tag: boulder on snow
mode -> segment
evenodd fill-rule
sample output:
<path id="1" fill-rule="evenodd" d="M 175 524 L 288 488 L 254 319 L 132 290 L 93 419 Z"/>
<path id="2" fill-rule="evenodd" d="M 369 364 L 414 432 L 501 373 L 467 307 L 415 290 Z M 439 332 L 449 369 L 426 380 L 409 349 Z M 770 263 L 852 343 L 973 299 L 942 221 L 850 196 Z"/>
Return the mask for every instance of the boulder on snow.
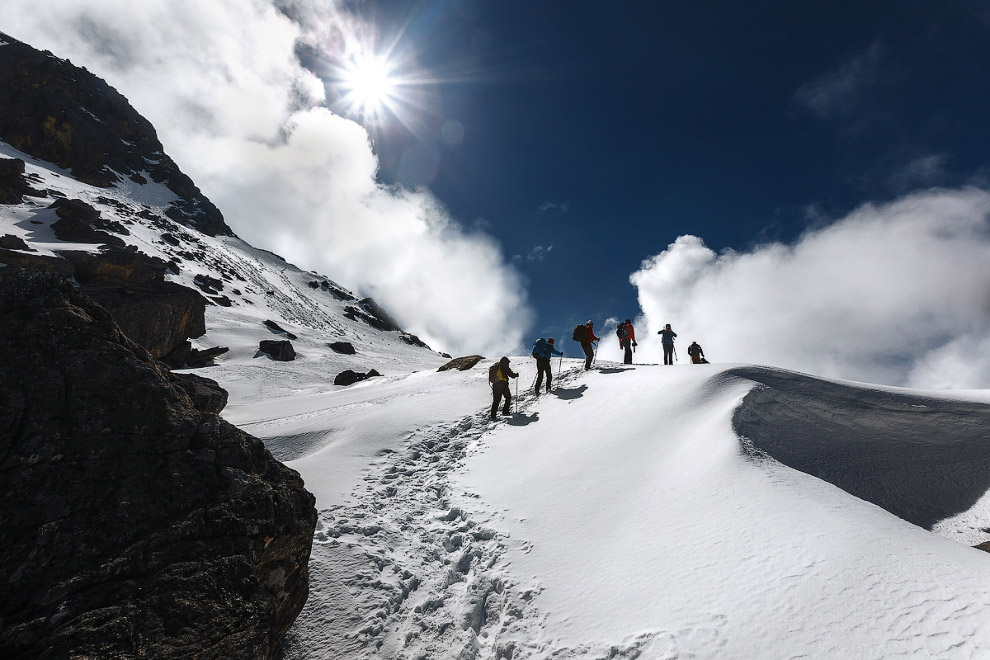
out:
<path id="1" fill-rule="evenodd" d="M 438 368 L 438 372 L 454 369 L 464 371 L 472 368 L 479 362 L 484 359 L 484 356 L 476 355 L 459 357 L 452 360 Z"/>
<path id="2" fill-rule="evenodd" d="M 264 325 L 269 328 L 272 332 L 276 334 L 280 334 L 286 336 L 288 339 L 293 340 L 297 339 L 297 336 L 289 332 L 284 329 L 277 323 L 271 320 L 265 320 Z"/>
<path id="3" fill-rule="evenodd" d="M 11 250 L 28 251 L 33 252 L 34 250 L 29 247 L 22 238 L 11 234 L 0 236 L 0 248 Z"/>
<path id="4" fill-rule="evenodd" d="M 277 658 L 286 633 L 307 598 L 309 557 L 316 520 L 314 501 L 297 473 L 274 460 L 261 442 L 206 410 L 219 408 L 218 392 L 188 397 L 189 378 L 177 379 L 119 331 L 110 314 L 59 276 L 0 267 L 0 455 L 5 456 L 0 491 L 0 582 L 5 596 L 0 600 L 0 646 L 9 658 Z"/>
<path id="5" fill-rule="evenodd" d="M 111 224 L 101 218 L 100 211 L 79 199 L 58 198 L 49 208 L 54 208 L 60 219 L 51 225 L 57 239 L 68 242 L 105 244 L 123 248 L 125 244 L 123 240 L 104 231 L 111 228 Z"/>
<path id="6" fill-rule="evenodd" d="M 295 359 L 296 354 L 290 341 L 286 340 L 262 340 L 259 345 L 259 350 L 267 354 L 273 359 L 279 361 L 291 361 Z"/>
<path id="7" fill-rule="evenodd" d="M 197 410 L 204 413 L 220 414 L 228 401 L 228 393 L 216 381 L 189 373 L 172 374 L 179 385 L 189 396 Z"/>
<path id="8" fill-rule="evenodd" d="M 373 369 L 366 373 L 361 373 L 350 370 L 346 370 L 337 375 L 334 380 L 334 384 L 346 386 L 362 381 L 369 378 L 381 376 L 382 375 Z"/>
<path id="9" fill-rule="evenodd" d="M 350 342 L 345 342 L 341 341 L 339 342 L 328 343 L 328 345 L 335 353 L 351 355 L 356 354 L 356 350 Z"/>

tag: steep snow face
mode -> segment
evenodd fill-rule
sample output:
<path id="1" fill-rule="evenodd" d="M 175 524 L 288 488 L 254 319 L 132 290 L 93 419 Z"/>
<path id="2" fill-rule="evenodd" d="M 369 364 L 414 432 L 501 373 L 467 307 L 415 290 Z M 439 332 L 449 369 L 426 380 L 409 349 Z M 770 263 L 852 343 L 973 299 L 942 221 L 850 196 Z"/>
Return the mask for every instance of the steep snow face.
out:
<path id="1" fill-rule="evenodd" d="M 0 234 L 15 234 L 40 254 L 55 255 L 57 250 L 98 250 L 98 246 L 58 241 L 50 227 L 58 218 L 49 206 L 57 195 L 80 199 L 98 209 L 104 219 L 120 223 L 128 233 L 117 236 L 146 254 L 176 263 L 178 274 L 167 274 L 166 278 L 201 291 L 211 303 L 206 312 L 207 334 L 192 342 L 200 349 L 219 345 L 229 347 L 231 351 L 217 359 L 217 366 L 200 372 L 230 389 L 233 402 L 241 390 L 264 396 L 281 396 L 321 382 L 320 387 L 330 387 L 335 375 L 346 369 L 363 372 L 373 369 L 385 374 L 437 367 L 445 361 L 439 354 L 415 343 L 415 338 L 403 332 L 373 327 L 374 315 L 368 313 L 357 296 L 323 275 L 304 271 L 269 252 L 254 248 L 236 237 L 210 236 L 174 222 L 167 216 L 176 195 L 163 185 L 150 182 L 142 184 L 127 180 L 112 188 L 97 188 L 74 180 L 70 173 L 35 159 L 0 141 L 0 156 L 25 160 L 25 173 L 36 189 L 54 191 L 46 198 L 25 197 L 24 204 L 0 206 Z M 298 356 L 290 369 L 257 351 L 262 339 L 287 339 L 287 332 L 297 336 L 292 341 Z M 350 342 L 357 350 L 353 355 L 340 354 L 329 347 L 334 342 Z M 286 333 L 275 332 L 264 325 L 265 320 L 275 321 Z"/>
<path id="2" fill-rule="evenodd" d="M 990 420 L 990 393 L 931 393 L 829 381 L 773 370 L 728 366 L 623 367 L 612 363 L 586 374 L 578 361 L 565 359 L 553 393 L 536 397 L 529 391 L 536 373 L 531 358 L 512 359 L 520 375 L 517 413 L 491 424 L 485 361 L 469 372 L 399 374 L 348 389 L 232 406 L 227 414 L 298 469 L 317 495 L 321 516 L 314 548 L 310 600 L 290 636 L 287 657 L 505 658 L 848 657 L 866 658 L 909 657 L 967 658 L 990 652 L 990 556 L 945 537 L 975 544 L 990 539 L 990 515 L 982 499 L 965 512 L 934 525 L 940 537 L 822 479 L 844 474 L 848 483 L 877 483 L 906 502 L 917 501 L 913 448 L 920 437 L 903 431 L 938 418 L 941 460 L 986 460 L 990 449 L 974 454 L 969 430 Z M 816 457 L 824 446 L 834 445 L 830 473 L 820 478 L 783 464 L 757 445 L 770 437 L 797 456 Z M 964 475 L 955 481 L 932 472 L 938 486 L 925 491 L 932 509 L 951 511 L 980 487 Z M 890 457 L 886 467 L 864 473 L 861 456 L 848 448 L 856 438 L 866 445 L 882 442 Z M 750 415 L 781 434 L 740 438 L 739 419 Z M 772 386 L 777 398 L 770 402 L 757 394 Z M 795 426 L 804 415 L 818 423 Z"/>

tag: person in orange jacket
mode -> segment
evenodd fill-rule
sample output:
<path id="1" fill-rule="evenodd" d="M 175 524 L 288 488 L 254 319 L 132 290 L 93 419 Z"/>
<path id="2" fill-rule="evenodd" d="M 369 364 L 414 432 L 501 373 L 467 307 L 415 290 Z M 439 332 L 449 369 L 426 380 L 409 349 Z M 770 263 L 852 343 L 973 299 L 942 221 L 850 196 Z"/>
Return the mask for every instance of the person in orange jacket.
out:
<path id="1" fill-rule="evenodd" d="M 619 338 L 620 349 L 624 349 L 624 364 L 632 364 L 633 347 L 637 346 L 634 329 L 630 319 L 626 319 L 623 323 L 619 324 L 617 331 L 617 335 Z"/>

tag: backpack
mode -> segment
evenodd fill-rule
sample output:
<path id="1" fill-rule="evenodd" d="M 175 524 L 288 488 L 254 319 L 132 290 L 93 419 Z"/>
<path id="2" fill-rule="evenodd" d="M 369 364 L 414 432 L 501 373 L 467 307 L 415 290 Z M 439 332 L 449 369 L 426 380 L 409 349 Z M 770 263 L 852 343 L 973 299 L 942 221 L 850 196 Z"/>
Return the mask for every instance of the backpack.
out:
<path id="1" fill-rule="evenodd" d="M 534 342 L 532 357 L 537 358 L 543 357 L 546 352 L 546 346 L 547 344 L 545 339 L 541 338 Z"/>
<path id="2" fill-rule="evenodd" d="M 496 364 L 491 365 L 489 369 L 489 383 L 492 384 L 499 382 L 498 375 L 498 363 L 494 363 Z"/>
<path id="3" fill-rule="evenodd" d="M 585 325 L 579 323 L 574 329 L 572 336 L 572 340 L 579 342 L 585 341 L 586 333 L 585 335 L 587 329 Z"/>
<path id="4" fill-rule="evenodd" d="M 625 322 L 617 324 L 616 333 L 617 337 L 621 340 L 626 338 L 628 334 L 627 328 Z"/>

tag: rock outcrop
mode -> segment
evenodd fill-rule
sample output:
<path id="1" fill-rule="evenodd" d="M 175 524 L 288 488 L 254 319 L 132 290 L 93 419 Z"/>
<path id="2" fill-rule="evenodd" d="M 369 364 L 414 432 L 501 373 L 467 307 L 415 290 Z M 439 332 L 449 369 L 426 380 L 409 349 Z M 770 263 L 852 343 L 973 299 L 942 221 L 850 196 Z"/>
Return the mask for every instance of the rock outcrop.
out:
<path id="1" fill-rule="evenodd" d="M 0 38 L 5 44 L 0 50 L 0 126 L 0 139 L 28 154 L 70 170 L 76 179 L 95 186 L 108 187 L 118 182 L 121 174 L 136 182 L 151 180 L 166 186 L 179 197 L 168 211 L 169 218 L 210 235 L 232 235 L 220 212 L 164 152 L 153 126 L 133 108 L 121 94 L 93 74 L 47 52 L 42 52 L 0 32 Z"/>
<path id="2" fill-rule="evenodd" d="M 471 356 L 459 357 L 452 360 L 438 368 L 438 372 L 454 369 L 464 371 L 472 368 L 485 357 L 478 355 L 473 355 Z"/>
<path id="3" fill-rule="evenodd" d="M 290 341 L 286 340 L 262 340 L 259 345 L 259 350 L 268 355 L 273 359 L 279 361 L 291 361 L 295 359 L 296 355 L 295 351 Z"/>
<path id="4" fill-rule="evenodd" d="M 336 342 L 328 343 L 328 346 L 335 352 L 341 354 L 352 355 L 356 354 L 356 350 L 351 342 L 338 341 L 340 342 Z"/>
<path id="5" fill-rule="evenodd" d="M 32 188 L 25 178 L 25 162 L 20 159 L 14 159 L 0 158 L 0 204 L 18 204 L 22 202 L 24 196 L 45 196 L 43 193 Z"/>
<path id="6" fill-rule="evenodd" d="M 206 333 L 205 318 L 206 300 L 196 291 L 176 283 L 165 281 L 166 262 L 131 249 L 116 249 L 110 248 L 97 254 L 72 251 L 60 252 L 74 267 L 74 273 L 84 292 L 109 311 L 125 334 L 147 350 L 157 359 L 167 355 L 187 339 L 201 336 Z"/>
<path id="7" fill-rule="evenodd" d="M 305 602 L 308 586 L 307 565 L 316 518 L 314 501 L 297 474 L 273 459 L 261 442 L 217 417 L 223 397 L 211 380 L 174 377 L 120 331 L 110 314 L 56 275 L 2 267 L 0 274 L 0 524 L 0 644 L 6 658 L 143 658 L 180 659 L 276 658 L 286 631 Z"/>
<path id="8" fill-rule="evenodd" d="M 372 377 L 381 377 L 380 373 L 373 369 L 366 373 L 355 372 L 352 370 L 345 370 L 337 375 L 334 380 L 334 384 L 346 386 L 365 380 Z"/>

